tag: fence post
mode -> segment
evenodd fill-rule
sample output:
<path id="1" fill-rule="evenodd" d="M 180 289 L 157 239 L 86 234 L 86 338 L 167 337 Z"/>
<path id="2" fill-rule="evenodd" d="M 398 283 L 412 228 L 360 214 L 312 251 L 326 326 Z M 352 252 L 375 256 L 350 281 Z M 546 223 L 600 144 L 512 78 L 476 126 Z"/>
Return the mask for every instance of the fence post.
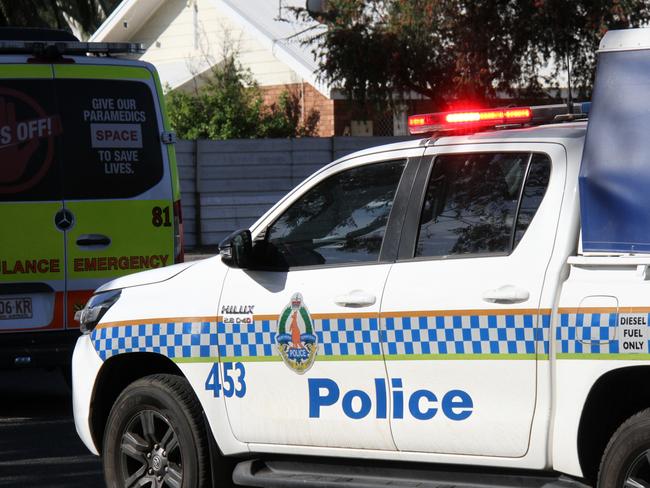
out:
<path id="1" fill-rule="evenodd" d="M 200 248 L 203 242 L 202 235 L 202 222 L 201 218 L 202 214 L 201 209 L 202 206 L 201 202 L 200 179 L 201 160 L 200 153 L 200 149 L 199 139 L 194 139 L 194 149 L 193 154 L 194 158 L 195 180 L 194 182 L 195 186 L 195 222 L 196 242 L 195 247 Z"/>

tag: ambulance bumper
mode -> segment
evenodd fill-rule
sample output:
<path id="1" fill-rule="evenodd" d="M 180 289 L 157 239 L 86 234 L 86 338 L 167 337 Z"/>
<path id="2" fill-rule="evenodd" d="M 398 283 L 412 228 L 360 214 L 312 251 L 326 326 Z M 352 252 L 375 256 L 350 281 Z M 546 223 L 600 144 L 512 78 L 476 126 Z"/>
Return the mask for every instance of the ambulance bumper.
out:
<path id="1" fill-rule="evenodd" d="M 77 328 L 70 330 L 8 333 L 0 334 L 0 369 L 14 369 L 28 367 L 48 368 L 58 366 L 70 367 L 72 359 L 72 352 L 76 341 L 80 334 Z"/>

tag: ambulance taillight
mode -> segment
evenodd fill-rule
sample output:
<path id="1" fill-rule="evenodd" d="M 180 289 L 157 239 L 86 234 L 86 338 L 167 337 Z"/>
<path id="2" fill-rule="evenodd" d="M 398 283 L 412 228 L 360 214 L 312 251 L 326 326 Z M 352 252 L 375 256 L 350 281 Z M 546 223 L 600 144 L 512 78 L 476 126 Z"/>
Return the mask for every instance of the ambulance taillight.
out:
<path id="1" fill-rule="evenodd" d="M 181 200 L 176 200 L 173 205 L 174 215 L 173 221 L 174 223 L 174 254 L 175 252 L 174 261 L 176 263 L 180 263 L 184 261 L 184 245 L 183 224 Z"/>

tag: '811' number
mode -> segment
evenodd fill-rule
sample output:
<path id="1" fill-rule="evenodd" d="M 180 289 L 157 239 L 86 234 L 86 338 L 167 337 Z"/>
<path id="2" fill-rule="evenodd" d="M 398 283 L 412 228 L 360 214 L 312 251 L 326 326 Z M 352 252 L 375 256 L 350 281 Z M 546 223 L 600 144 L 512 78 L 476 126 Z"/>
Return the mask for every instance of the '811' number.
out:
<path id="1" fill-rule="evenodd" d="M 221 391 L 228 398 L 232 397 L 243 398 L 246 394 L 246 386 L 245 377 L 246 373 L 244 364 L 239 362 L 235 363 L 223 363 L 223 384 L 221 383 L 220 372 L 220 363 L 214 363 L 209 373 L 205 383 L 205 391 L 212 391 L 215 398 L 219 398 Z"/>

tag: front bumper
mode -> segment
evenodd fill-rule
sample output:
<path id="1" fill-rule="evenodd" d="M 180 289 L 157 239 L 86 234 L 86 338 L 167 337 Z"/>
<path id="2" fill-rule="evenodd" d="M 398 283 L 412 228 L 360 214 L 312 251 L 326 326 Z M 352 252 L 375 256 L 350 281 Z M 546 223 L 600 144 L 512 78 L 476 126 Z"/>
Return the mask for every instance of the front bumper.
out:
<path id="1" fill-rule="evenodd" d="M 95 455 L 99 455 L 99 450 L 95 444 L 91 433 L 90 418 L 93 394 L 96 380 L 103 363 L 93 346 L 90 335 L 82 335 L 77 340 L 72 359 L 73 410 L 75 425 L 78 435 L 89 450 Z"/>

